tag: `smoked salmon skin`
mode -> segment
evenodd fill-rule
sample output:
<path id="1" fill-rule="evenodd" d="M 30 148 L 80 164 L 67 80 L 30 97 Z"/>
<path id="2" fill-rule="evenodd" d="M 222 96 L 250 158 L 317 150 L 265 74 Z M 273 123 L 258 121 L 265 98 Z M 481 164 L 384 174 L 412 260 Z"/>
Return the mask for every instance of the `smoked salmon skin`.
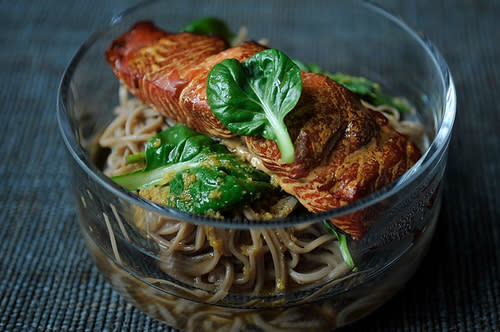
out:
<path id="1" fill-rule="evenodd" d="M 316 213 L 346 205 L 383 187 L 399 178 L 422 156 L 420 150 L 404 136 L 389 127 L 387 119 L 381 114 L 364 107 L 356 95 L 341 85 L 321 74 L 302 72 L 302 93 L 297 105 L 284 119 L 295 149 L 294 163 L 288 164 L 282 163 L 278 146 L 274 141 L 258 137 L 242 137 L 241 141 L 247 151 L 243 154 L 248 160 L 258 158 L 264 171 L 275 178 L 283 190 L 294 196 L 310 211 Z M 213 66 L 225 59 L 232 58 L 242 61 L 267 48 L 255 42 L 246 42 L 232 48 L 222 37 L 183 33 L 169 33 L 161 30 L 149 22 L 139 22 L 112 43 L 105 54 L 115 74 L 131 93 L 164 115 L 203 133 L 220 138 L 236 137 L 216 117 L 211 110 L 206 97 L 207 76 Z M 335 225 L 356 239 L 360 239 L 371 223 L 368 211 L 361 211 L 332 221 Z"/>

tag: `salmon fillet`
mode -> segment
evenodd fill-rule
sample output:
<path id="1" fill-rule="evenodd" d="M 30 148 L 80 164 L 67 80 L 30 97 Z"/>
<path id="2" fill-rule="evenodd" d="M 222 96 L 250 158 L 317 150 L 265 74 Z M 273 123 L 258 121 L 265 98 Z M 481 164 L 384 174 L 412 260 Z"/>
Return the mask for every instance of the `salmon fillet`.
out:
<path id="1" fill-rule="evenodd" d="M 404 136 L 389 127 L 387 119 L 379 113 L 365 108 L 355 94 L 321 74 L 302 72 L 303 90 L 297 105 L 284 119 L 295 147 L 295 158 L 292 164 L 281 163 L 280 152 L 276 143 L 261 137 L 244 137 L 243 141 L 249 153 L 245 154 L 246 159 L 257 158 L 262 162 L 263 170 L 275 178 L 283 190 L 296 197 L 309 211 L 317 213 L 346 205 L 396 180 L 420 158 L 421 154 L 417 147 Z M 191 33 L 170 33 L 162 31 L 149 22 L 139 22 L 112 43 L 105 55 L 118 79 L 137 97 L 153 107 L 163 115 L 183 123 L 197 131 L 221 138 L 235 137 L 215 116 L 211 110 L 206 97 L 207 76 L 213 66 L 225 59 L 232 58 L 242 61 L 267 48 L 254 42 L 247 42 L 231 48 L 224 39 L 216 36 L 199 35 Z M 360 239 L 371 223 L 368 211 L 362 211 L 331 221 L 355 239 Z"/>

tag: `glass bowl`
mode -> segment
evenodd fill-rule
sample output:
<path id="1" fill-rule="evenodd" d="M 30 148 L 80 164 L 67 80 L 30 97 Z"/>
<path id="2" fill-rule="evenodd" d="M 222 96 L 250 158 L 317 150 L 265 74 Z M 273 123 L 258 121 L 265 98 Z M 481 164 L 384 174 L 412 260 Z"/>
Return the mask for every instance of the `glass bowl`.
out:
<path id="1" fill-rule="evenodd" d="M 139 309 L 152 317 L 180 330 L 301 331 L 308 327 L 317 330 L 332 330 L 365 316 L 393 296 L 413 274 L 425 253 L 435 229 L 441 201 L 441 186 L 455 113 L 455 90 L 447 65 L 435 47 L 397 18 L 370 2 L 345 0 L 317 3 L 313 6 L 303 1 L 291 1 L 286 8 L 276 7 L 271 0 L 254 1 L 250 11 L 246 2 L 200 1 L 153 1 L 136 6 L 113 18 L 108 26 L 81 46 L 65 71 L 59 88 L 57 117 L 69 157 L 68 164 L 72 174 L 71 188 L 76 199 L 78 220 L 83 236 L 96 265 L 113 288 Z M 366 77 L 379 83 L 391 95 L 404 96 L 416 111 L 415 116 L 425 129 L 425 150 L 420 160 L 397 181 L 348 205 L 323 213 L 268 220 L 219 219 L 192 215 L 158 205 L 123 189 L 104 175 L 96 148 L 96 140 L 113 118 L 113 109 L 119 102 L 119 84 L 103 55 L 111 42 L 138 21 L 151 20 L 167 31 L 177 31 L 187 23 L 204 16 L 214 16 L 225 20 L 234 31 L 245 25 L 250 39 L 266 38 L 273 47 L 283 50 L 289 56 L 306 62 L 319 64 L 324 70 Z M 323 220 L 348 216 L 361 211 L 368 214 L 373 225 L 361 239 L 347 241 L 356 268 L 349 268 L 341 258 L 335 237 L 324 228 Z M 178 252 L 174 246 L 183 241 L 195 247 L 197 239 L 209 243 L 210 233 L 236 247 L 236 253 L 219 254 L 205 245 L 202 253 Z M 301 236 L 326 236 L 325 247 L 318 253 L 287 251 L 287 241 L 301 240 Z M 278 285 L 272 290 L 255 280 L 276 278 L 277 273 L 284 273 L 288 285 Z M 308 257 L 316 257 L 316 271 L 307 271 L 297 262 L 300 258 L 307 263 Z M 249 238 L 250 234 L 258 238 L 259 247 L 237 242 Z M 162 237 L 158 232 L 161 227 L 174 230 L 171 235 Z M 235 281 L 253 277 L 253 284 L 244 286 Z M 305 280 L 315 273 L 322 276 L 311 282 Z M 200 235 L 181 235 L 201 229 Z M 273 252 L 273 240 L 282 251 Z M 158 227 L 144 228 L 145 221 Z M 250 255 L 248 250 L 260 250 L 258 254 Z"/>

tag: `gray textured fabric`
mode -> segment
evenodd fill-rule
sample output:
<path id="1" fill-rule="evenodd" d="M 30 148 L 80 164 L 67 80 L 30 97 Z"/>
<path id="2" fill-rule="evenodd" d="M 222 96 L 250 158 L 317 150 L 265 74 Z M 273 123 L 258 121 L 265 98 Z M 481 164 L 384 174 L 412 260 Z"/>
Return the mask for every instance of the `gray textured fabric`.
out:
<path id="1" fill-rule="evenodd" d="M 170 329 L 135 309 L 108 286 L 90 261 L 77 227 L 72 198 L 66 193 L 70 175 L 62 162 L 65 156 L 55 117 L 56 92 L 62 72 L 79 45 L 111 16 L 136 2 L 115 0 L 101 1 L 22 1 L 0 1 L 0 151 L 1 155 L 0 172 L 0 331 L 153 331 Z M 442 210 L 437 231 L 430 252 L 414 277 L 400 293 L 375 313 L 348 328 L 355 331 L 492 331 L 500 328 L 500 227 L 499 176 L 500 146 L 498 131 L 500 112 L 497 99 L 500 94 L 500 31 L 497 24 L 500 17 L 500 1 L 449 0 L 412 1 L 384 0 L 379 2 L 402 17 L 419 31 L 424 32 L 439 48 L 449 64 L 457 86 L 458 114 L 450 150 Z M 258 10 L 249 5 L 248 10 Z"/>

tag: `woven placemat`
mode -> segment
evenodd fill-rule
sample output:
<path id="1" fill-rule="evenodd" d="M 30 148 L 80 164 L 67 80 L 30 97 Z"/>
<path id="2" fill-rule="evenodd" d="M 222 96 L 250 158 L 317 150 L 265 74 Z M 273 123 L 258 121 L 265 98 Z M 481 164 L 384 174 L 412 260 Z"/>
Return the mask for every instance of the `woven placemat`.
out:
<path id="1" fill-rule="evenodd" d="M 113 291 L 100 275 L 89 258 L 78 230 L 72 197 L 68 193 L 69 173 L 64 164 L 65 153 L 55 117 L 56 92 L 61 75 L 72 55 L 86 38 L 105 23 L 108 17 L 135 3 L 131 1 L 35 1 L 22 0 L 0 2 L 0 150 L 1 154 L 0 173 L 0 331 L 169 331 L 168 327 L 139 312 Z M 454 135 L 451 142 L 442 209 L 437 231 L 428 255 L 414 277 L 401 292 L 374 314 L 346 329 L 356 331 L 493 331 L 500 327 L 500 221 L 499 182 L 500 147 L 499 136 L 500 111 L 497 100 L 500 93 L 500 56 L 498 20 L 500 16 L 500 1 L 448 0 L 405 1 L 389 0 L 379 2 L 405 19 L 410 25 L 423 32 L 437 45 L 450 65 L 456 83 L 459 105 Z M 249 5 L 249 11 L 258 9 Z"/>

